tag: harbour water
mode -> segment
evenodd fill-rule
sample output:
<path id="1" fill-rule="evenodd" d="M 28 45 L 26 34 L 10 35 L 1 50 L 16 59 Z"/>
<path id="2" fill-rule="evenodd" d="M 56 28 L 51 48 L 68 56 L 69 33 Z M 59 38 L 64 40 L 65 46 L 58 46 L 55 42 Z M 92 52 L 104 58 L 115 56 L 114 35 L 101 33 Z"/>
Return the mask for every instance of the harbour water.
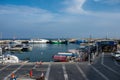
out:
<path id="1" fill-rule="evenodd" d="M 29 60 L 30 62 L 34 62 L 39 61 L 48 62 L 53 61 L 52 58 L 52 56 L 58 53 L 59 52 L 67 52 L 69 48 L 70 49 L 75 49 L 79 47 L 79 45 L 75 44 L 66 44 L 68 45 L 64 44 L 30 44 L 30 47 L 31 45 L 33 49 L 31 50 L 33 51 L 23 52 L 5 52 L 9 54 L 14 54 L 15 55 L 21 60 Z"/>

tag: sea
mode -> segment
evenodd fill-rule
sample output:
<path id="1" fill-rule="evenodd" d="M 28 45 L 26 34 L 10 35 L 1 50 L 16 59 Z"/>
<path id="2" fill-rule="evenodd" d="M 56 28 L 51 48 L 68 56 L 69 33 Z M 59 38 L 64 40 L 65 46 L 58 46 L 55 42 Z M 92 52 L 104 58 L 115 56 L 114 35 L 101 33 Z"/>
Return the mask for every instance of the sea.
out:
<path id="1" fill-rule="evenodd" d="M 70 49 L 75 49 L 79 47 L 79 45 L 74 43 L 71 43 L 67 44 L 30 44 L 31 47 L 32 45 L 32 50 L 31 51 L 23 52 L 19 51 L 21 52 L 16 51 L 18 52 L 14 51 L 16 52 L 11 52 L 9 51 L 4 54 L 11 54 L 16 56 L 21 60 L 29 60 L 29 62 L 43 61 L 44 62 L 52 62 L 53 61 L 52 56 L 53 56 L 59 52 L 66 52 Z"/>

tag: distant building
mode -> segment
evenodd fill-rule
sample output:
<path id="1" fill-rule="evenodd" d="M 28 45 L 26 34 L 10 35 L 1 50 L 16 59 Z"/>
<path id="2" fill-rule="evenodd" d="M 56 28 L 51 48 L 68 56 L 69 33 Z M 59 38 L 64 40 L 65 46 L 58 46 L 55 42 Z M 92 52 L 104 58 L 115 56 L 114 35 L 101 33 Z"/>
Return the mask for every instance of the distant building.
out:
<path id="1" fill-rule="evenodd" d="M 98 41 L 97 40 L 96 45 L 99 51 L 106 52 L 113 52 L 117 50 L 117 42 L 113 40 L 100 40 L 102 41 Z"/>

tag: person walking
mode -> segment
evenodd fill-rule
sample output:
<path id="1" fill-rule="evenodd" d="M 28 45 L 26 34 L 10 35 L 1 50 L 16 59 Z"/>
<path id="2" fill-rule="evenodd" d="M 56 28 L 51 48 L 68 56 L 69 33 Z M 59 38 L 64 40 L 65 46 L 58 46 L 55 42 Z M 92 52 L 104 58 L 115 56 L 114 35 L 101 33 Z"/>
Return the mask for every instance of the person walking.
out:
<path id="1" fill-rule="evenodd" d="M 29 73 L 29 76 L 32 77 L 33 75 L 33 73 L 32 68 Z"/>
<path id="2" fill-rule="evenodd" d="M 15 74 L 13 73 L 12 72 L 10 80 L 16 80 Z"/>
<path id="3" fill-rule="evenodd" d="M 41 77 L 40 75 L 41 80 L 44 80 L 44 73 L 42 71 Z"/>

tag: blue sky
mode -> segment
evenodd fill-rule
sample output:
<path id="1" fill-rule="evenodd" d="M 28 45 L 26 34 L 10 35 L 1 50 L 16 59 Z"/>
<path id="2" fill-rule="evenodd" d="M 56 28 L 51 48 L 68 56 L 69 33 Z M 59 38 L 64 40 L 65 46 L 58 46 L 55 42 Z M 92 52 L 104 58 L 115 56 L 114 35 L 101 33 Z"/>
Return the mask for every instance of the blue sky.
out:
<path id="1" fill-rule="evenodd" d="M 18 38 L 65 38 L 86 38 L 90 36 L 88 35 L 91 35 L 96 38 L 98 37 L 102 38 L 106 36 L 107 34 L 111 39 L 111 37 L 116 38 L 120 38 L 120 12 L 120 0 L 0 0 L 0 34 L 1 32 L 3 38 L 11 38 L 15 36 Z"/>

